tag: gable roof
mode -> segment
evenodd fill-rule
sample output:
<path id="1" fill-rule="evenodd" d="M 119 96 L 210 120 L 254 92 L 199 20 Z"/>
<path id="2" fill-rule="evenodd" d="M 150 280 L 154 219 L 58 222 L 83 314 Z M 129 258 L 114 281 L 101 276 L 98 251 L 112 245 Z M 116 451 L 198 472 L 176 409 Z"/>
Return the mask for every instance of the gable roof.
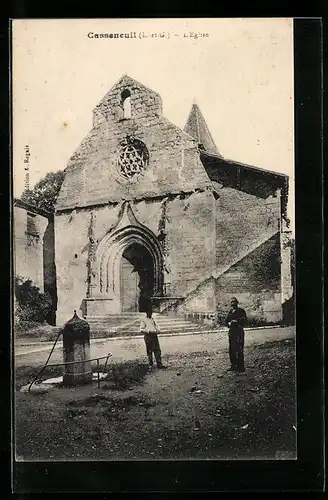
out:
<path id="1" fill-rule="evenodd" d="M 277 189 L 281 189 L 282 203 L 282 214 L 287 215 L 287 209 L 289 190 L 289 176 L 285 174 L 250 165 L 220 157 L 214 154 L 210 154 L 205 151 L 200 151 L 200 157 L 210 179 L 225 186 L 240 190 L 259 197 L 266 197 L 276 192 Z"/>
<path id="2" fill-rule="evenodd" d="M 53 214 L 44 209 L 38 207 L 23 200 L 16 198 L 14 198 L 14 206 L 24 209 L 28 212 L 38 215 L 40 215 L 48 219 L 52 219 L 53 218 Z"/>

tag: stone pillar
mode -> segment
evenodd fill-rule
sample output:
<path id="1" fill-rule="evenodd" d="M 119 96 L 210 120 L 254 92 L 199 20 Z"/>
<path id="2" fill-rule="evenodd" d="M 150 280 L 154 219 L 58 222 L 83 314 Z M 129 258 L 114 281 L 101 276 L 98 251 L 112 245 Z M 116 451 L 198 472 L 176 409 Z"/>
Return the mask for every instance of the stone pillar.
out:
<path id="1" fill-rule="evenodd" d="M 63 383 L 66 386 L 75 386 L 87 384 L 92 382 L 92 374 L 90 358 L 90 326 L 86 321 L 78 317 L 75 310 L 74 315 L 65 325 L 63 331 L 63 355 L 64 363 L 71 363 L 64 366 Z M 73 362 L 80 362 L 78 363 L 72 363 Z"/>

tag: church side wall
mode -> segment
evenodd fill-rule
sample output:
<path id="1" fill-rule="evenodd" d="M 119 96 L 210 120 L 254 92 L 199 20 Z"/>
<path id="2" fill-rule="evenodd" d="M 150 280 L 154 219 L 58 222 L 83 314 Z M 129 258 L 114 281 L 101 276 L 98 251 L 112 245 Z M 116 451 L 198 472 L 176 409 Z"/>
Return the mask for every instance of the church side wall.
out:
<path id="1" fill-rule="evenodd" d="M 236 296 L 240 302 L 240 306 L 246 310 L 250 324 L 269 323 L 275 323 L 282 320 L 281 285 L 280 250 L 280 243 L 279 232 L 232 267 L 225 273 L 216 280 L 216 296 L 219 316 L 223 319 L 230 306 L 230 300 L 232 296 Z"/>
<path id="2" fill-rule="evenodd" d="M 235 262 L 237 262 L 255 248 L 279 231 L 280 217 L 280 198 L 271 196 L 265 199 L 259 198 L 231 188 L 222 188 L 219 192 L 219 198 L 216 204 L 217 211 L 216 234 L 216 262 L 218 273 L 224 272 L 227 266 L 231 266 Z"/>
<path id="3" fill-rule="evenodd" d="M 177 303 L 176 310 L 178 314 L 191 312 L 202 314 L 212 313 L 217 310 L 222 320 L 230 306 L 230 297 L 236 294 L 242 305 L 247 309 L 251 323 L 276 323 L 282 320 L 281 279 L 280 208 L 280 199 L 279 194 L 263 199 L 229 188 L 220 188 L 219 197 L 215 204 L 215 228 L 213 232 L 215 241 L 215 265 L 206 269 L 214 269 L 213 278 L 208 277 L 206 272 L 198 271 L 198 284 L 185 299 Z M 196 249 L 197 259 L 202 259 L 202 253 Z"/>
<path id="4" fill-rule="evenodd" d="M 282 317 L 281 284 L 280 210 L 280 197 L 269 197 L 265 200 L 235 190 L 222 188 L 217 223 L 217 266 L 219 271 L 216 283 L 216 296 L 217 308 L 221 319 L 229 308 L 231 296 L 237 296 L 241 306 L 246 309 L 251 323 L 275 323 L 281 321 Z"/>

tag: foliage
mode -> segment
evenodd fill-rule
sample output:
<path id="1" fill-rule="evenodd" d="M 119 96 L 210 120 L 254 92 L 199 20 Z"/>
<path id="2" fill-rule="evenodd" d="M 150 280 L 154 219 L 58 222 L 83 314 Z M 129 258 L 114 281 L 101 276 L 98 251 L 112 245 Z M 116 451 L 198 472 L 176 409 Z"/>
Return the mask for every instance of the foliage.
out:
<path id="1" fill-rule="evenodd" d="M 246 328 L 250 328 L 268 326 L 273 326 L 278 325 L 281 323 L 279 321 L 275 322 L 271 321 L 267 321 L 264 317 L 256 317 L 248 316 L 247 323 L 245 326 Z M 219 311 L 217 315 L 217 326 L 221 326 L 221 327 L 225 326 L 225 321 L 227 313 L 222 311 Z"/>
<path id="2" fill-rule="evenodd" d="M 263 318 L 249 317 L 247 323 L 246 327 L 251 328 L 258 327 L 271 326 L 275 326 L 280 325 L 280 322 L 279 321 L 273 322 L 275 321 L 268 321 Z"/>
<path id="3" fill-rule="evenodd" d="M 25 190 L 22 195 L 21 199 L 26 202 L 36 206 L 39 208 L 46 210 L 51 213 L 55 212 L 55 207 L 58 195 L 63 182 L 64 181 L 65 171 L 49 172 L 45 177 L 38 182 L 36 184 L 32 190 Z"/>
<path id="4" fill-rule="evenodd" d="M 14 285 L 16 302 L 15 318 L 15 322 L 18 327 L 22 329 L 28 329 L 41 323 L 45 322 L 47 316 L 52 306 L 52 301 L 49 294 L 40 292 L 39 288 L 33 284 L 31 280 L 16 276 Z"/>

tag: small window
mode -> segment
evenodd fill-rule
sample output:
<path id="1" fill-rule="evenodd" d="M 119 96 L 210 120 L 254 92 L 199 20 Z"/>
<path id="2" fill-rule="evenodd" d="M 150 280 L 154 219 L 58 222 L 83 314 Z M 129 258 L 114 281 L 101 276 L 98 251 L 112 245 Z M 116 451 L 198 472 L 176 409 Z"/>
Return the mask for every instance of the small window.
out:
<path id="1" fill-rule="evenodd" d="M 131 118 L 131 95 L 129 90 L 127 89 L 126 89 L 122 92 L 121 96 L 123 108 L 123 117 L 124 119 L 128 119 Z"/>

